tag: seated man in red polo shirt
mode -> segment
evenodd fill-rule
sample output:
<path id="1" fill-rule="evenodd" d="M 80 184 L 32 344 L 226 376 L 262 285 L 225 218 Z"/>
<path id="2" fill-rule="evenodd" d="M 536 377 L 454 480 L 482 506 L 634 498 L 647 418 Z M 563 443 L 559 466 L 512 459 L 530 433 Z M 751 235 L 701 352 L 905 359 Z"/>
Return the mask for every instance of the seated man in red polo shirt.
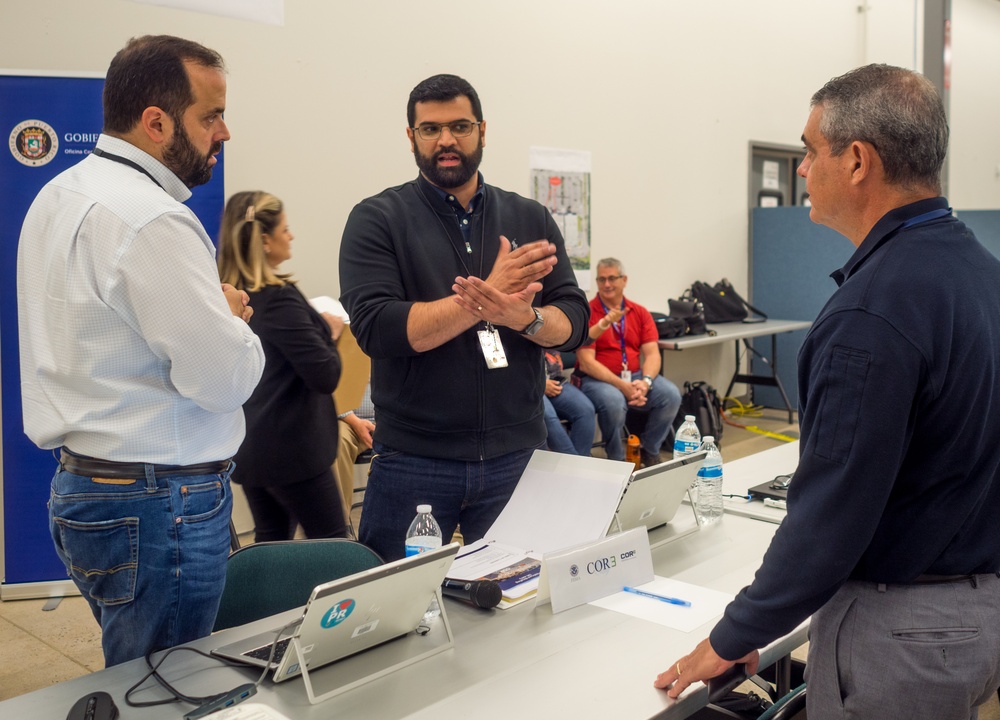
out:
<path id="1" fill-rule="evenodd" d="M 627 281 L 622 263 L 613 257 L 599 260 L 597 267 L 598 294 L 591 302 L 590 337 L 593 342 L 577 350 L 578 367 L 584 375 L 581 379 L 581 389 L 593 403 L 608 457 L 615 460 L 624 460 L 622 433 L 628 408 L 633 407 L 648 412 L 646 427 L 641 435 L 641 459 L 644 467 L 660 462 L 659 451 L 669 432 L 681 401 L 680 392 L 674 384 L 660 375 L 661 357 L 655 324 L 647 309 L 623 297 Z"/>

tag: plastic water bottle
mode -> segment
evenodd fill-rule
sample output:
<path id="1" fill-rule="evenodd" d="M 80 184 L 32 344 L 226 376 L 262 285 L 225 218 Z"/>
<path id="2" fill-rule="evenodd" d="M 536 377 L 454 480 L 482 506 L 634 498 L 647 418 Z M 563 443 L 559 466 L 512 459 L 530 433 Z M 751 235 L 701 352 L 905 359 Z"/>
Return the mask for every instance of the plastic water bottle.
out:
<path id="1" fill-rule="evenodd" d="M 405 555 L 408 557 L 441 547 L 442 543 L 442 533 L 440 527 L 432 514 L 432 506 L 428 504 L 419 504 L 417 508 L 417 514 L 407 530 L 405 545 Z M 424 616 L 424 622 L 429 621 L 441 613 L 435 596 Z"/>
<path id="2" fill-rule="evenodd" d="M 701 446 L 702 440 L 701 434 L 696 423 L 694 415 L 685 415 L 684 420 L 675 433 L 675 438 L 673 450 L 673 457 L 675 459 L 698 452 Z"/>
<path id="3" fill-rule="evenodd" d="M 712 525 L 722 518 L 723 508 L 722 488 L 723 482 L 723 473 L 721 453 L 715 444 L 713 436 L 705 436 L 701 447 L 707 454 L 697 474 L 697 483 L 698 487 L 696 505 L 698 520 L 701 525 Z"/>

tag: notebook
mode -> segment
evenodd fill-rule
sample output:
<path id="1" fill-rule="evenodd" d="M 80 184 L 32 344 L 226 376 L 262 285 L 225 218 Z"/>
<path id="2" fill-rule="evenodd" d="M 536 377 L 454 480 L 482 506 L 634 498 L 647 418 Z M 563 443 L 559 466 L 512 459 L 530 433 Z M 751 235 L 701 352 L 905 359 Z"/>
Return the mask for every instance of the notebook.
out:
<path id="1" fill-rule="evenodd" d="M 405 558 L 317 586 L 312 592 L 302 616 L 289 636 L 279 641 L 280 658 L 277 651 L 270 665 L 276 682 L 287 680 L 302 673 L 291 641 L 292 637 L 298 637 L 310 671 L 410 633 L 419 626 L 431 600 L 444 579 L 459 548 L 456 542 L 443 547 Z M 272 630 L 214 649 L 213 655 L 260 668 L 265 667 L 278 627 Z"/>
<path id="2" fill-rule="evenodd" d="M 779 475 L 769 481 L 749 488 L 748 492 L 755 498 L 760 499 L 768 498 L 778 500 L 786 500 L 788 488 L 790 485 L 793 477 L 793 473 L 789 473 L 785 475 Z"/>
<path id="3" fill-rule="evenodd" d="M 614 521 L 608 532 L 623 532 L 644 525 L 649 531 L 662 526 L 673 519 L 690 486 L 696 481 L 698 470 L 707 453 L 700 451 L 689 455 L 638 470 L 633 473 L 620 502 Z"/>

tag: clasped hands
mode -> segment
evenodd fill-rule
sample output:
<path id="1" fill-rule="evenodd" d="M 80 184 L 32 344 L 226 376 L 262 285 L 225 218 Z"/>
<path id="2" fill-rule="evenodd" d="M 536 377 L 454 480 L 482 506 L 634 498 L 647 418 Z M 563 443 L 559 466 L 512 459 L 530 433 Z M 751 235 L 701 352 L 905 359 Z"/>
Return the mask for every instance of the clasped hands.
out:
<path id="1" fill-rule="evenodd" d="M 249 304 L 249 295 L 244 291 L 238 290 L 229 283 L 222 283 L 221 287 L 230 309 L 231 313 L 236 317 L 240 317 L 244 322 L 248 322 L 253 313 L 253 309 Z"/>
<path id="2" fill-rule="evenodd" d="M 473 276 L 456 278 L 452 289 L 455 293 L 455 301 L 473 315 L 495 325 L 509 327 L 520 332 L 535 319 L 531 306 L 534 295 L 542 289 L 541 279 L 550 273 L 557 262 L 555 245 L 547 240 L 541 240 L 523 245 L 513 251 L 506 236 L 500 236 L 500 250 L 489 275 L 485 280 Z"/>

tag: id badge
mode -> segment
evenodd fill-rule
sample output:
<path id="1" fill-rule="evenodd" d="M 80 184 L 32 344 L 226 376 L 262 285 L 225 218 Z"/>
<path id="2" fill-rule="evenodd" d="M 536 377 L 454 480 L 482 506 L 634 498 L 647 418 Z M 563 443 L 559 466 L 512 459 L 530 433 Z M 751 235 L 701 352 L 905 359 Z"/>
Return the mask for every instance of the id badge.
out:
<path id="1" fill-rule="evenodd" d="M 495 369 L 507 367 L 508 364 L 503 346 L 498 331 L 489 324 L 486 330 L 481 330 L 477 332 L 484 356 L 488 369 Z"/>
<path id="2" fill-rule="evenodd" d="M 631 382 L 632 374 L 628 368 L 627 364 L 623 364 L 623 367 L 620 375 L 622 379 L 628 382 Z"/>

